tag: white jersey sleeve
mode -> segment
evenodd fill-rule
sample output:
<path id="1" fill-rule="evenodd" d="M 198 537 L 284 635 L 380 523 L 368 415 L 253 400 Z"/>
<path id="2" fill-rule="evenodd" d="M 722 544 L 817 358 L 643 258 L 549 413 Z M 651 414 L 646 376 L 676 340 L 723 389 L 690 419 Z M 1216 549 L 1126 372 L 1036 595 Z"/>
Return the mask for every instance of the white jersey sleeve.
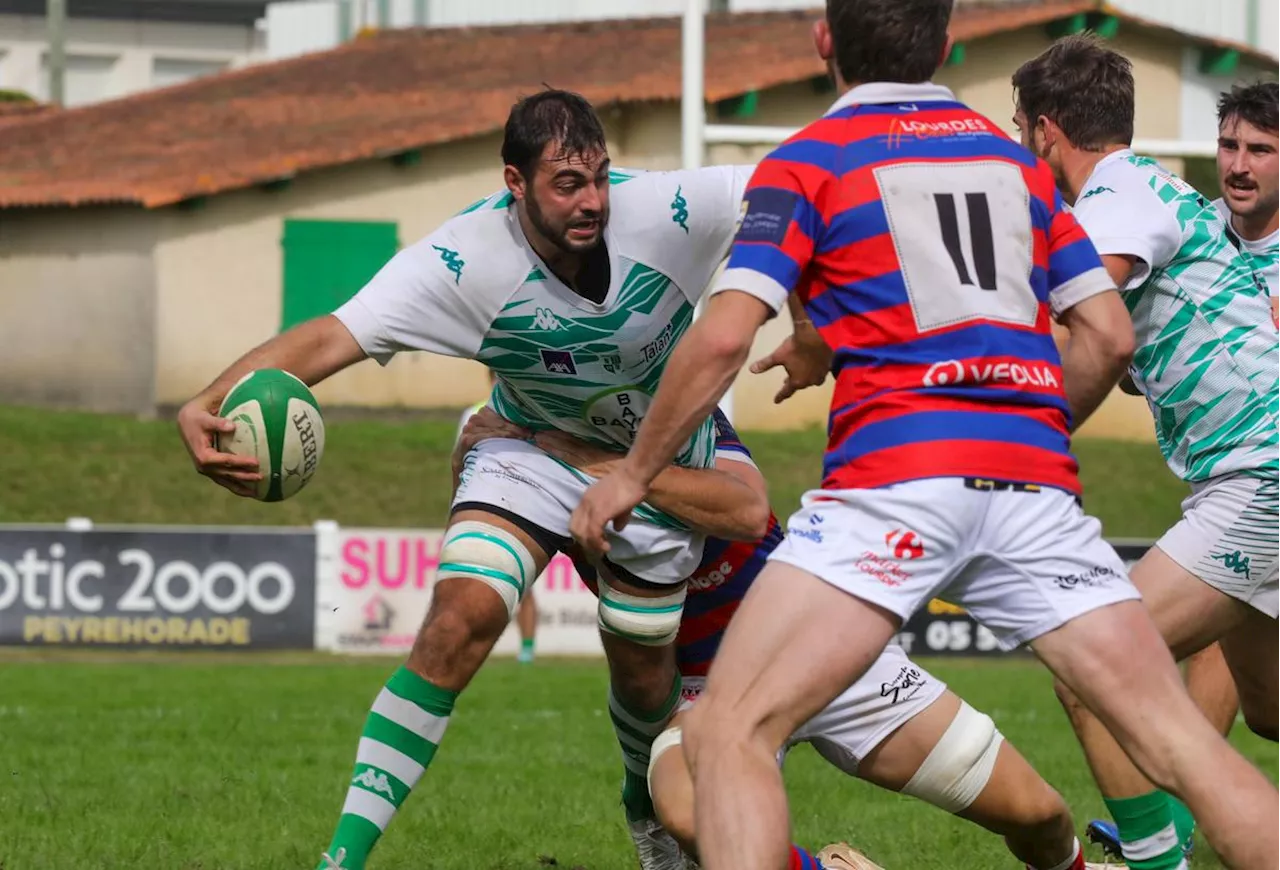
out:
<path id="1" fill-rule="evenodd" d="M 665 172 L 645 172 L 617 186 L 612 193 L 611 218 L 624 242 L 623 254 L 658 269 L 671 278 L 693 304 L 700 299 L 720 263 L 726 256 L 736 230 L 744 190 L 755 166 L 708 166 L 702 169 Z"/>
<path id="2" fill-rule="evenodd" d="M 369 356 L 385 365 L 398 351 L 424 351 L 464 358 L 474 358 L 500 310 L 520 286 L 530 267 L 525 248 L 512 239 L 519 226 L 506 209 L 484 209 L 457 215 L 432 234 L 398 253 L 350 300 L 335 312 Z"/>
<path id="3" fill-rule="evenodd" d="M 1101 256 L 1131 256 L 1137 259 L 1122 292 L 1141 286 L 1155 269 L 1165 266 L 1174 258 L 1182 243 L 1182 231 L 1174 214 L 1149 185 L 1144 173 L 1123 160 L 1109 160 L 1094 171 L 1071 211 Z"/>

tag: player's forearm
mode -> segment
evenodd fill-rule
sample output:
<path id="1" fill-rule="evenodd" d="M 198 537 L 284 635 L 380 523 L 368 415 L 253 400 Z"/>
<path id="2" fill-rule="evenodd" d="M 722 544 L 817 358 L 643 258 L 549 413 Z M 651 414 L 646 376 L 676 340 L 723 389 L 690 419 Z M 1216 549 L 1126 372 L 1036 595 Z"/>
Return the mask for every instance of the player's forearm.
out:
<path id="1" fill-rule="evenodd" d="M 680 342 L 668 363 L 652 405 L 647 413 L 625 462 L 628 471 L 637 481 L 650 486 L 660 473 L 671 464 L 683 446 L 707 418 L 730 387 L 749 354 L 751 333 L 744 336 L 725 329 L 704 315 L 693 326 Z"/>
<path id="2" fill-rule="evenodd" d="M 652 482 L 647 500 L 649 504 L 679 519 L 699 532 L 715 538 L 750 541 L 762 537 L 768 529 L 770 510 L 766 499 L 735 475 L 714 469 L 690 469 L 669 465 Z"/>
<path id="3" fill-rule="evenodd" d="M 1132 356 L 1132 347 L 1101 334 L 1084 331 L 1076 331 L 1071 334 L 1063 358 L 1063 375 L 1064 389 L 1072 417 L 1072 430 L 1076 430 L 1092 415 L 1116 386 L 1124 374 Z"/>
<path id="4" fill-rule="evenodd" d="M 281 369 L 294 375 L 310 386 L 365 358 L 364 352 L 346 327 L 332 315 L 304 322 L 256 347 L 234 362 L 200 394 L 199 401 L 211 409 L 216 409 L 233 385 L 245 375 L 255 370 L 267 368 Z"/>

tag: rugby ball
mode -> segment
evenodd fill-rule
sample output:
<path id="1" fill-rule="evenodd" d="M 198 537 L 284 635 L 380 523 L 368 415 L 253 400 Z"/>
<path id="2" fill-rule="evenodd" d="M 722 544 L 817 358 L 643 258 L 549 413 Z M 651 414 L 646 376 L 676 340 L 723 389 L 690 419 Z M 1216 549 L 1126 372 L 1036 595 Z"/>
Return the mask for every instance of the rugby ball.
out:
<path id="1" fill-rule="evenodd" d="M 260 369 L 247 374 L 231 388 L 221 405 L 218 416 L 233 420 L 237 426 L 233 433 L 219 433 L 217 447 L 222 452 L 257 458 L 263 479 L 257 482 L 255 499 L 273 503 L 289 498 L 301 491 L 315 475 L 323 454 L 325 438 L 324 423 L 315 397 L 302 380 L 287 372 L 277 369 Z"/>

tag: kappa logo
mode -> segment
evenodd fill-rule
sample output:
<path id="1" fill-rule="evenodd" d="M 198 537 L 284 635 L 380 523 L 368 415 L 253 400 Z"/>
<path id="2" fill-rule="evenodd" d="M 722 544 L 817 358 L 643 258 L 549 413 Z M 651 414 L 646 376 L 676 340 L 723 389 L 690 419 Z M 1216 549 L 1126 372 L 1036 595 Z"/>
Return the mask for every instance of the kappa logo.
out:
<path id="1" fill-rule="evenodd" d="M 895 558 L 912 560 L 924 557 L 924 543 L 915 532 L 908 530 L 896 529 L 885 534 L 885 545 L 890 547 Z"/>
<path id="2" fill-rule="evenodd" d="M 551 331 L 562 329 L 563 325 L 554 312 L 547 308 L 540 307 L 536 309 L 533 325 L 533 329 L 544 331 Z"/>
<path id="3" fill-rule="evenodd" d="M 1251 568 L 1250 557 L 1243 555 L 1242 551 L 1239 550 L 1229 553 L 1211 555 L 1212 559 L 1223 563 L 1224 567 L 1232 571 L 1236 574 L 1243 574 L 1247 580 L 1251 580 L 1250 572 Z"/>
<path id="4" fill-rule="evenodd" d="M 1105 193 L 1116 193 L 1112 188 L 1104 186 L 1099 186 L 1086 191 L 1080 198 L 1080 202 L 1091 197 Z"/>
<path id="5" fill-rule="evenodd" d="M 455 284 L 460 284 L 460 281 L 465 263 L 457 251 L 437 245 L 432 245 L 433 249 L 440 253 L 441 258 L 446 267 L 455 276 Z"/>
<path id="6" fill-rule="evenodd" d="M 377 794 L 385 795 L 389 802 L 395 803 L 395 792 L 386 774 L 378 771 L 370 767 L 366 767 L 363 771 L 355 776 L 351 781 L 351 785 L 358 785 Z"/>
<path id="7" fill-rule="evenodd" d="M 690 231 L 687 223 L 689 216 L 687 200 L 682 196 L 682 187 L 678 186 L 675 196 L 670 206 L 673 210 L 673 214 L 672 221 L 679 226 L 688 234 Z"/>

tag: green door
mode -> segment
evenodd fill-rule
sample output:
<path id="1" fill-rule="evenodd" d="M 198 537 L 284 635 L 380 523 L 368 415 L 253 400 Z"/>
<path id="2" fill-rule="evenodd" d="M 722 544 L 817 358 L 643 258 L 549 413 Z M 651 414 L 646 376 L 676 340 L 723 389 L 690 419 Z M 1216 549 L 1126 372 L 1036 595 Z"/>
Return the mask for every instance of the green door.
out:
<path id="1" fill-rule="evenodd" d="M 312 318 L 331 313 L 352 297 L 398 250 L 398 225 L 394 222 L 285 219 L 283 240 L 284 258 L 281 331 Z"/>

